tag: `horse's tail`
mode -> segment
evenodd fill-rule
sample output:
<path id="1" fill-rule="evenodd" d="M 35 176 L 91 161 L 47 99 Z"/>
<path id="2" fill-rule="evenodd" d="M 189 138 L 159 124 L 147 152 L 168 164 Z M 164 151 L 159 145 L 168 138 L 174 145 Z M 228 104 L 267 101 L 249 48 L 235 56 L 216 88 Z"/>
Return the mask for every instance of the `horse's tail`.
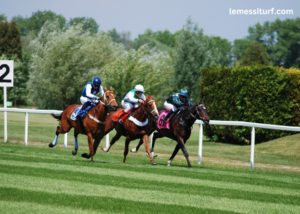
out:
<path id="1" fill-rule="evenodd" d="M 58 120 L 61 121 L 62 115 L 61 113 L 59 116 L 52 113 L 51 112 L 52 117 L 53 117 Z"/>

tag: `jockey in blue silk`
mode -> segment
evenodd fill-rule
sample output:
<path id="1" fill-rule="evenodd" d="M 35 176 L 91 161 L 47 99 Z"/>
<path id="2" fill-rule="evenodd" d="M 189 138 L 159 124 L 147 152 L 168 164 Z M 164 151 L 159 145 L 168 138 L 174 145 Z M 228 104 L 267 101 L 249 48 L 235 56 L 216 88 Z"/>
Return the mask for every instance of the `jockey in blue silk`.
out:
<path id="1" fill-rule="evenodd" d="M 83 112 L 96 98 L 96 100 L 100 100 L 102 97 L 104 93 L 104 91 L 101 85 L 101 79 L 98 77 L 94 77 L 96 78 L 93 78 L 92 82 L 87 83 L 84 88 L 81 95 L 80 100 L 83 105 L 82 108 Z M 99 93 L 100 91 L 100 97 L 97 97 L 96 94 Z"/>
<path id="2" fill-rule="evenodd" d="M 124 109 L 124 113 L 126 113 L 131 109 L 134 107 L 136 108 L 138 107 L 138 103 L 144 103 L 144 102 L 146 99 L 145 95 L 143 93 L 145 92 L 143 86 L 139 84 L 140 85 L 136 85 L 134 89 L 130 90 L 126 95 L 122 101 L 122 103 L 121 103 Z M 118 121 L 121 125 L 122 124 L 121 119 L 124 114 L 123 114 L 119 117 Z"/>
<path id="3" fill-rule="evenodd" d="M 168 112 L 167 116 L 165 117 L 164 122 L 167 122 L 168 119 L 171 120 L 170 116 L 179 109 L 183 109 L 183 106 L 192 106 L 193 104 L 188 98 L 187 100 L 188 95 L 188 91 L 186 89 L 182 89 L 178 92 L 180 93 L 176 93 L 171 96 L 164 102 L 164 106 Z"/>

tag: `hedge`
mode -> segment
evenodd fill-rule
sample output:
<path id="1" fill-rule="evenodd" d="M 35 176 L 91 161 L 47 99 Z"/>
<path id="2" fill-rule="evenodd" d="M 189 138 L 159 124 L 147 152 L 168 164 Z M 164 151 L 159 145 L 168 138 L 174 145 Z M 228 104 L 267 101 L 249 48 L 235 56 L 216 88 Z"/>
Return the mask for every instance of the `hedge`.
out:
<path id="1" fill-rule="evenodd" d="M 208 67 L 202 70 L 201 74 L 200 89 L 201 99 L 205 101 L 209 116 L 211 120 L 217 120 L 240 121 L 292 126 L 298 125 L 300 121 L 300 94 L 299 90 L 300 82 L 300 70 L 294 68 L 288 69 L 270 66 L 256 65 L 251 66 L 221 67 Z M 238 126 L 212 126 L 204 126 L 204 133 L 209 137 L 216 141 L 220 141 L 241 144 L 246 144 L 250 143 L 251 135 L 251 128 Z M 256 129 L 256 143 L 267 141 L 287 135 L 292 134 L 291 132 L 279 131 L 264 129 Z"/>

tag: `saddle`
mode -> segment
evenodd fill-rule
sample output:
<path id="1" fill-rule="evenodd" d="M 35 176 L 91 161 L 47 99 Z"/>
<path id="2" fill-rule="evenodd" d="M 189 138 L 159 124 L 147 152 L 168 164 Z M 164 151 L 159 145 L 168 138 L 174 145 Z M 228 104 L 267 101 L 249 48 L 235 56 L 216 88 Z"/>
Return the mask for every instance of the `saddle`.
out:
<path id="1" fill-rule="evenodd" d="M 121 119 L 122 124 L 125 118 L 126 119 L 129 115 L 130 117 L 130 113 L 131 114 L 133 110 L 132 109 L 130 110 L 126 113 L 124 111 L 124 109 L 115 114 L 112 118 L 112 120 L 116 122 L 117 120 L 118 122 L 119 117 L 123 114 L 124 114 Z"/>
<path id="2" fill-rule="evenodd" d="M 73 120 L 76 120 L 80 118 L 78 118 L 79 114 L 82 120 L 86 115 L 88 111 L 89 110 L 93 107 L 97 105 L 96 103 L 93 103 L 84 110 L 86 111 L 81 110 L 82 106 L 82 105 L 75 109 L 71 116 L 72 121 Z"/>

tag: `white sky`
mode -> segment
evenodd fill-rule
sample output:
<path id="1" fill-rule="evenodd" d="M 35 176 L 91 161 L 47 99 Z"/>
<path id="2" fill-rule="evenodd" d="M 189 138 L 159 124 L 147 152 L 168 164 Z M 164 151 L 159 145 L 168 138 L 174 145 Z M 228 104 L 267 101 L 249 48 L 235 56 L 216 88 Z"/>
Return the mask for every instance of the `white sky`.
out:
<path id="1" fill-rule="evenodd" d="M 258 22 L 262 24 L 266 21 L 273 21 L 278 18 L 284 20 L 288 18 L 293 19 L 300 16 L 300 0 L 286 0 L 282 1 L 266 0 L 253 0 L 249 1 L 243 0 L 148 0 L 46 0 L 0 0 L 0 14 L 5 14 L 10 22 L 13 16 L 21 15 L 24 17 L 30 17 L 32 13 L 38 11 L 50 10 L 65 17 L 67 21 L 71 18 L 80 17 L 91 17 L 97 22 L 101 30 L 110 30 L 114 28 L 119 32 L 126 31 L 131 31 L 131 39 L 137 38 L 138 34 L 142 34 L 149 28 L 154 31 L 163 30 L 167 29 L 173 33 L 182 28 L 189 16 L 204 30 L 204 34 L 218 36 L 225 38 L 232 42 L 233 40 L 243 38 L 248 35 L 248 27 L 254 25 Z M 274 8 L 274 12 L 279 9 L 289 9 L 293 10 L 293 15 L 229 15 L 229 9 L 233 9 L 254 10 L 260 9 L 267 10 Z"/>

